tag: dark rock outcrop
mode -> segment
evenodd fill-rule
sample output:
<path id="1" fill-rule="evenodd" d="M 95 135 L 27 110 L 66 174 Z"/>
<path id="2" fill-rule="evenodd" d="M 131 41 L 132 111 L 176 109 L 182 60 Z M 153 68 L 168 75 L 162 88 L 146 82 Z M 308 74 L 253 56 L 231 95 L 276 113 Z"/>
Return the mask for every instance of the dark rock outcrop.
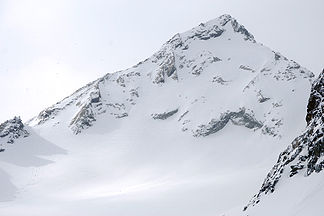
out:
<path id="1" fill-rule="evenodd" d="M 5 121 L 4 123 L 0 124 L 0 140 L 4 140 L 4 143 L 13 144 L 16 139 L 29 136 L 29 132 L 25 129 L 24 125 L 21 120 L 20 117 L 14 117 L 13 119 Z M 4 150 L 1 147 L 2 151 Z"/>
<path id="2" fill-rule="evenodd" d="M 207 136 L 211 134 L 215 133 L 219 131 L 225 127 L 229 121 L 236 125 L 244 126 L 250 129 L 258 129 L 262 127 L 263 126 L 262 122 L 257 121 L 252 114 L 247 113 L 245 109 L 241 108 L 238 112 L 231 112 L 229 111 L 224 113 L 217 119 L 212 119 L 208 124 L 204 125 L 200 125 L 198 130 L 194 131 L 194 136 L 198 137 L 201 136 Z"/>
<path id="3" fill-rule="evenodd" d="M 55 117 L 57 113 L 62 109 L 54 107 L 50 107 L 46 109 L 39 113 L 38 117 L 40 120 L 39 119 L 39 124 L 41 124 L 50 119 Z"/>

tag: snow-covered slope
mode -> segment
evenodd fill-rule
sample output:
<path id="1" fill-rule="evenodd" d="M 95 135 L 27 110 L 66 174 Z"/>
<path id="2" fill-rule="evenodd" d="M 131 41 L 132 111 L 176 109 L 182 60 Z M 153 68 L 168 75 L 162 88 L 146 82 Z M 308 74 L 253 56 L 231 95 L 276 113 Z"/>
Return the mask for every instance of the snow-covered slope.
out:
<path id="1" fill-rule="evenodd" d="M 14 151 L 0 152 L 0 166 L 5 177 L 12 187 L 11 196 L 6 195 L 4 199 L 12 200 L 0 205 L 0 211 L 7 215 L 18 215 L 28 212 L 33 215 L 216 215 L 229 211 L 242 210 L 244 206 L 276 159 L 277 155 L 306 127 L 304 120 L 309 92 L 314 75 L 308 70 L 257 42 L 249 31 L 228 14 L 215 19 L 200 25 L 186 32 L 176 35 L 151 57 L 131 68 L 106 75 L 83 87 L 61 101 L 46 109 L 27 123 L 31 135 L 25 139 L 20 139 L 14 149 L 20 149 L 20 145 L 28 146 L 33 139 L 42 139 L 43 146 L 50 146 L 42 158 L 53 163 L 31 163 L 28 167 L 2 159 L 14 156 Z M 34 153 L 26 152 L 25 157 L 35 157 Z"/>

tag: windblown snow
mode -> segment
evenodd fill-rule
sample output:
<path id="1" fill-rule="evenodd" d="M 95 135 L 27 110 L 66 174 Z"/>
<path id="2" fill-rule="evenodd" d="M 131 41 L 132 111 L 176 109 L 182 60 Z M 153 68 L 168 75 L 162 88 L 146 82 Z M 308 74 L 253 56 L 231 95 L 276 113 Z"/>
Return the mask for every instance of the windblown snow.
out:
<path id="1" fill-rule="evenodd" d="M 161 216 L 184 215 L 188 216 L 231 215 L 247 215 L 242 209 L 260 187 L 262 182 L 279 155 L 293 139 L 302 133 L 306 126 L 305 118 L 308 99 L 314 75 L 305 68 L 257 42 L 249 31 L 229 15 L 224 15 L 181 34 L 177 34 L 167 42 L 151 57 L 129 69 L 108 74 L 86 85 L 61 101 L 46 109 L 23 125 L 19 118 L 0 124 L 0 201 L 0 215 L 9 216 L 31 215 L 94 216 L 108 215 L 119 216 Z M 279 215 L 281 205 L 286 205 L 287 215 L 295 215 L 294 208 L 302 208 L 299 203 L 281 204 L 276 201 L 278 195 L 274 193 L 265 198 L 265 204 L 273 207 L 273 215 Z M 266 215 L 256 206 L 250 215 Z M 324 189 L 319 186 L 305 186 L 305 190 Z M 284 194 L 280 200 L 289 202 L 289 194 Z M 11 132 L 9 124 L 19 124 Z M 8 136 L 14 137 L 13 142 L 8 142 Z M 310 195 L 318 196 L 315 192 Z"/>

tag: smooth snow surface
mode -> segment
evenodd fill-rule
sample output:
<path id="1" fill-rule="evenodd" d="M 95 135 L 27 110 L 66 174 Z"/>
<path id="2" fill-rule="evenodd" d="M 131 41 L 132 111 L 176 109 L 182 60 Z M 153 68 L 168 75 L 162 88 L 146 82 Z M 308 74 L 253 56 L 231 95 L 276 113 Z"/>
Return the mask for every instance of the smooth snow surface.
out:
<path id="1" fill-rule="evenodd" d="M 62 101 L 43 111 L 27 123 L 30 137 L 18 139 L 13 145 L 3 144 L 6 150 L 0 153 L 0 201 L 0 216 L 28 215 L 35 216 L 105 216 L 172 216 L 247 215 L 242 210 L 250 198 L 259 188 L 265 176 L 276 160 L 279 154 L 306 126 L 304 118 L 313 75 L 306 69 L 254 41 L 253 36 L 232 18 L 227 15 L 201 25 L 185 33 L 176 35 L 151 57 L 130 69 L 110 74 L 87 85 Z M 280 192 L 268 196 L 265 205 L 251 209 L 251 215 L 271 215 L 269 209 L 287 209 L 283 215 L 296 215 L 292 208 L 300 207 L 299 215 L 305 215 L 303 205 L 310 205 L 323 190 L 317 176 L 309 179 L 300 178 L 301 183 L 289 184 Z M 306 192 L 298 192 L 289 205 L 287 203 L 297 186 L 305 182 L 313 185 L 305 188 Z M 154 120 L 153 116 L 164 116 Z"/>

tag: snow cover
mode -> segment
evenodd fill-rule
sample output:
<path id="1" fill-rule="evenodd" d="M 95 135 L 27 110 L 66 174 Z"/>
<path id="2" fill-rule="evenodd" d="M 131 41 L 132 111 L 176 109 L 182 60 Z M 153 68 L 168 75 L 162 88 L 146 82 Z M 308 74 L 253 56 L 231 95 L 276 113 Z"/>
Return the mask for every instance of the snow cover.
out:
<path id="1" fill-rule="evenodd" d="M 267 173 L 275 162 L 279 154 L 306 126 L 304 119 L 308 99 L 314 74 L 298 64 L 256 42 L 252 34 L 229 15 L 224 15 L 185 32 L 176 35 L 151 57 L 129 69 L 106 75 L 78 90 L 73 94 L 43 111 L 25 124 L 30 136 L 18 140 L 0 154 L 0 193 L 0 210 L 0 215 L 79 215 L 149 216 L 196 215 L 247 215 L 242 211 L 246 203 L 259 188 Z M 265 198 L 265 206 L 273 207 L 273 212 L 280 211 L 282 205 L 275 206 L 279 192 L 283 200 L 289 200 L 289 196 L 283 190 Z M 286 206 L 287 215 L 294 215 L 293 208 L 300 207 L 297 202 Z M 257 205 L 251 209 L 251 215 L 262 215 Z M 304 189 L 308 192 L 324 187 L 310 185 Z M 316 178 L 301 179 L 306 182 L 320 184 Z"/>

